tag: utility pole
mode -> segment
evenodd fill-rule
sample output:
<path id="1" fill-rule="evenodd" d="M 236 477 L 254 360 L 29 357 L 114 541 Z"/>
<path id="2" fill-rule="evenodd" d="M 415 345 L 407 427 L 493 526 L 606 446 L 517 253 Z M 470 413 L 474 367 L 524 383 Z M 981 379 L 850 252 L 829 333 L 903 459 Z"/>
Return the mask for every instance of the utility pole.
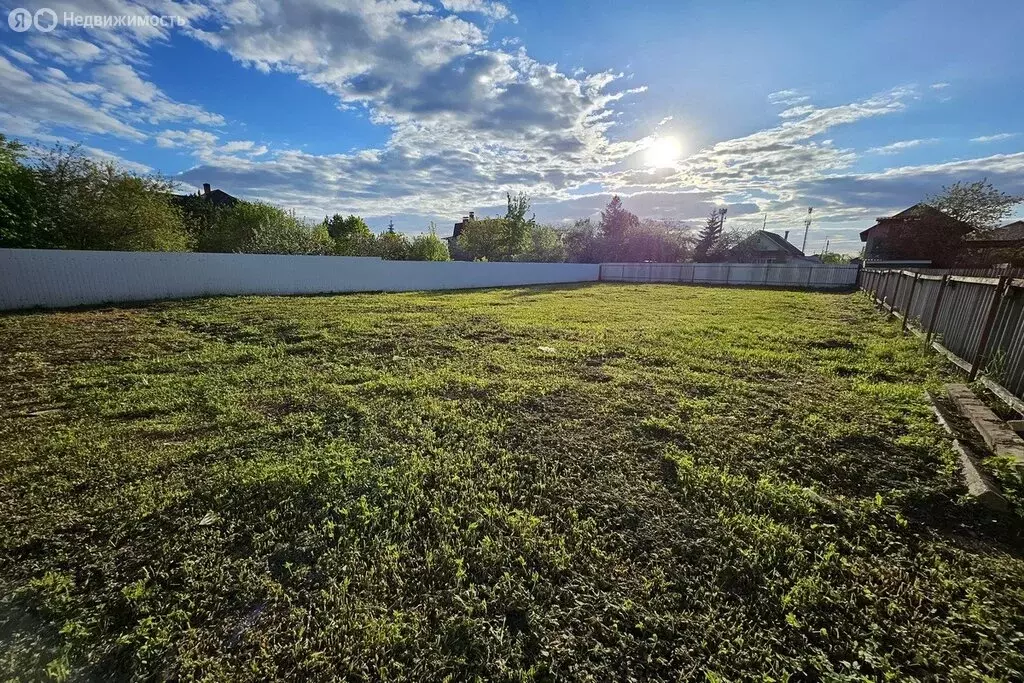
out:
<path id="1" fill-rule="evenodd" d="M 806 247 L 806 243 L 810 225 L 812 221 L 812 217 L 813 207 L 809 207 L 807 213 L 807 217 L 804 223 L 805 225 L 805 232 L 801 249 L 801 252 L 805 253 Z"/>
<path id="2" fill-rule="evenodd" d="M 764 216 L 763 224 L 762 226 L 762 230 L 763 232 L 766 228 L 767 216 L 767 212 Z"/>

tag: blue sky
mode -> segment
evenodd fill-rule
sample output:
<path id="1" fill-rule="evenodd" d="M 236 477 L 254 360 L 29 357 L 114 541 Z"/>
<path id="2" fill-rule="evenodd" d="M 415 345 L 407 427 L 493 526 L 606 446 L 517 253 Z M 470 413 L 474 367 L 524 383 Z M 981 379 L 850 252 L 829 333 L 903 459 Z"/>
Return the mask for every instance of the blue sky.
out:
<path id="1" fill-rule="evenodd" d="M 18 3 L 18 7 L 54 9 L 59 23 L 51 32 L 0 30 L 0 132 L 32 143 L 79 142 L 90 154 L 174 178 L 187 190 L 208 182 L 238 196 L 274 202 L 308 216 L 358 212 L 379 228 L 392 219 L 400 229 L 419 233 L 433 220 L 442 234 L 464 213 L 498 214 L 507 190 L 530 193 L 539 219 L 554 222 L 594 215 L 614 192 L 642 217 L 680 219 L 699 225 L 712 206 L 729 205 L 728 226 L 759 227 L 766 213 L 770 229 L 800 231 L 808 205 L 816 210 L 807 250 L 816 251 L 827 238 L 838 251 L 858 252 L 857 233 L 876 217 L 905 208 L 953 181 L 987 177 L 1004 190 L 1024 194 L 1024 2 L 1009 0 L 969 4 L 914 0 L 879 2 L 498 2 L 494 0 L 309 0 L 182 3 L 159 0 Z M 108 25 L 84 26 L 99 17 L 113 17 Z"/>

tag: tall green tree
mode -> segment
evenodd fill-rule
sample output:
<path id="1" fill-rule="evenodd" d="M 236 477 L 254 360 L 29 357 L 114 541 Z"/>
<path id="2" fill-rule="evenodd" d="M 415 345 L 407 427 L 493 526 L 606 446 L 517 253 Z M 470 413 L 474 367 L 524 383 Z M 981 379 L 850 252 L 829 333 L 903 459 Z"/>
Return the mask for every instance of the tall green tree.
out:
<path id="1" fill-rule="evenodd" d="M 535 216 L 526 217 L 530 209 L 530 198 L 522 191 L 514 195 L 508 191 L 507 196 L 507 210 L 503 225 L 501 252 L 500 256 L 502 260 L 513 260 L 529 248 L 531 230 L 536 226 Z"/>
<path id="2" fill-rule="evenodd" d="M 698 239 L 694 252 L 694 257 L 697 262 L 704 261 L 721 240 L 723 235 L 724 221 L 727 209 L 724 207 L 712 209 L 703 228 L 698 235 Z"/>
<path id="3" fill-rule="evenodd" d="M 625 209 L 619 196 L 615 194 L 601 214 L 600 229 L 602 236 L 613 243 L 624 242 L 628 235 L 639 227 L 640 221 L 636 215 Z"/>
<path id="4" fill-rule="evenodd" d="M 943 212 L 977 229 L 985 230 L 999 227 L 1000 223 L 1012 214 L 1016 206 L 1024 201 L 1024 196 L 1008 194 L 997 189 L 987 178 L 974 182 L 959 181 L 944 187 L 940 193 L 927 198 L 926 203 Z"/>
<path id="5" fill-rule="evenodd" d="M 506 241 L 507 231 L 504 218 L 485 218 L 466 222 L 458 239 L 458 246 L 460 250 L 474 260 L 498 261 L 504 259 L 506 252 Z"/>

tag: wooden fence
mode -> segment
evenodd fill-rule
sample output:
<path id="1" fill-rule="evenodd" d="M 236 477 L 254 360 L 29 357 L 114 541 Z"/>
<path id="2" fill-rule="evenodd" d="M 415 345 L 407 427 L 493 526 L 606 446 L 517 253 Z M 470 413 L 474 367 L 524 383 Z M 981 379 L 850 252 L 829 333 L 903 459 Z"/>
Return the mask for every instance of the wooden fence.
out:
<path id="1" fill-rule="evenodd" d="M 1024 335 L 1024 279 L 1010 276 L 984 277 L 932 272 L 925 273 L 906 270 L 865 269 L 861 274 L 860 287 L 872 295 L 877 304 L 901 319 L 904 330 L 912 326 L 923 334 L 925 341 L 967 372 L 971 382 L 981 376 L 987 386 L 1020 411 L 1024 411 Z"/>
<path id="2" fill-rule="evenodd" d="M 814 263 L 771 264 L 715 263 L 603 263 L 600 270 L 600 279 L 604 281 L 649 282 L 669 282 L 689 284 L 707 284 L 737 286 L 840 289 L 856 287 L 858 269 L 857 265 L 830 265 Z"/>

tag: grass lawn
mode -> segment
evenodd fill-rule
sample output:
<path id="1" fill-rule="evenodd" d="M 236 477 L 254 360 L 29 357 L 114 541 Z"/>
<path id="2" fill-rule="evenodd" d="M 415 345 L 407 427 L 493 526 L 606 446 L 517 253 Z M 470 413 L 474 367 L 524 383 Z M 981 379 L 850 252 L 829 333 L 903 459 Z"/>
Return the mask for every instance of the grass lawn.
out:
<path id="1" fill-rule="evenodd" d="M 415 679 L 724 680 L 1021 679 L 1024 671 L 1024 545 L 1017 516 L 994 519 L 965 500 L 946 435 L 931 419 L 922 389 L 937 387 L 945 367 L 857 295 L 603 284 L 577 287 L 298 298 L 224 298 L 120 308 L 0 316 L 0 678 Z"/>

